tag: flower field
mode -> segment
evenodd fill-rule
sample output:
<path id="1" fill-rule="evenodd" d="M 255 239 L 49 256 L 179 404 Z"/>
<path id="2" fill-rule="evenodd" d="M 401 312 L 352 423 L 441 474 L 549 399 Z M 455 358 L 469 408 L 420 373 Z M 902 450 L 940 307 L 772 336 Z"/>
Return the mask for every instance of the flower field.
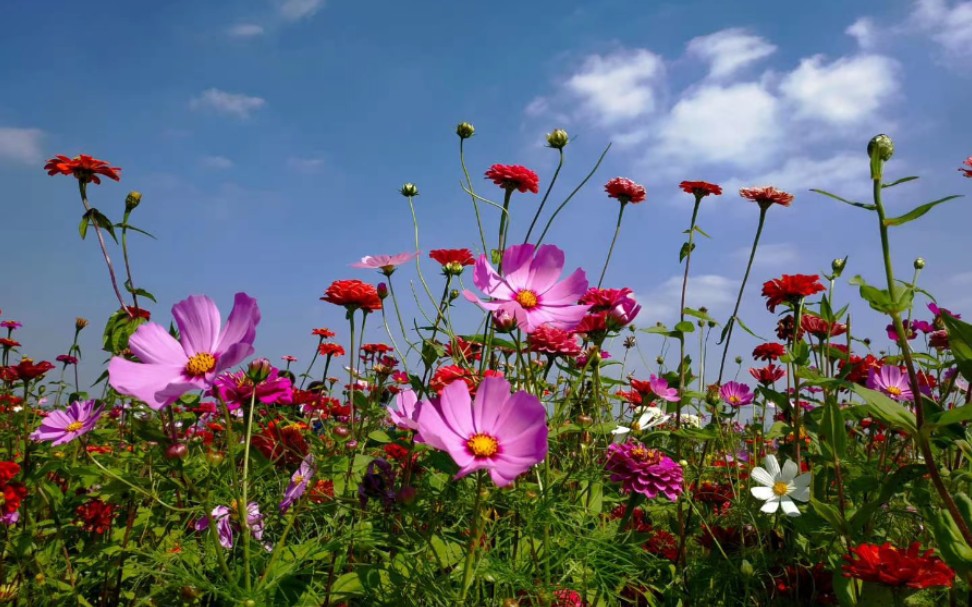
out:
<path id="1" fill-rule="evenodd" d="M 650 190 L 626 177 L 603 179 L 596 163 L 565 197 L 552 196 L 571 137 L 558 128 L 545 141 L 561 163 L 550 177 L 518 165 L 466 166 L 476 129 L 463 122 L 457 126 L 461 190 L 480 238 L 465 248 L 444 249 L 435 235 L 419 235 L 417 184 L 400 186 L 415 231 L 414 249 L 365 257 L 320 291 L 320 299 L 343 313 L 343 326 L 306 327 L 305 355 L 270 361 L 260 350 L 262 307 L 241 288 L 231 303 L 188 292 L 179 302 L 156 302 L 128 242 L 151 235 L 138 221 L 142 195 L 132 190 L 119 213 L 99 196 L 102 180 L 122 181 L 124 170 L 89 155 L 51 157 L 44 169 L 81 202 L 80 235 L 105 267 L 105 291 L 115 302 L 102 319 L 77 319 L 67 352 L 52 361 L 34 359 L 11 312 L 0 312 L 0 605 L 355 606 L 389 605 L 530 607 L 729 605 L 972 605 L 972 387 L 972 326 L 919 285 L 924 259 L 905 269 L 892 265 L 894 239 L 955 195 L 951 194 L 890 217 L 884 200 L 905 191 L 916 177 L 895 174 L 894 142 L 885 134 L 874 137 L 858 157 L 870 174 L 872 199 L 858 202 L 821 189 L 795 195 L 783 183 L 729 190 L 704 180 L 679 183 L 685 203 L 684 243 L 664 259 L 678 260 L 682 279 L 677 324 L 646 325 L 631 286 L 605 282 L 627 213 L 650 198 Z M 848 204 L 871 220 L 873 247 L 881 249 L 883 283 L 869 284 L 841 257 L 828 268 L 760 280 L 754 270 L 764 226 L 813 197 L 817 204 Z M 724 319 L 685 304 L 694 258 L 713 246 L 700 223 L 714 201 L 752 209 L 752 242 L 732 313 Z M 618 222 L 599 259 L 571 259 L 547 234 L 578 192 L 607 199 Z M 740 312 L 746 289 L 759 290 L 777 335 L 742 351 L 739 334 L 754 335 Z M 80 380 L 83 331 L 100 331 L 106 363 L 93 386 Z M 886 330 L 890 346 L 882 351 L 850 324 L 850 300 L 861 301 Z M 639 339 L 663 343 L 667 356 L 637 361 Z M 514 225 L 511 204 L 536 207 L 531 222 Z M 960 164 L 957 185 L 972 177 L 972 156 Z"/>

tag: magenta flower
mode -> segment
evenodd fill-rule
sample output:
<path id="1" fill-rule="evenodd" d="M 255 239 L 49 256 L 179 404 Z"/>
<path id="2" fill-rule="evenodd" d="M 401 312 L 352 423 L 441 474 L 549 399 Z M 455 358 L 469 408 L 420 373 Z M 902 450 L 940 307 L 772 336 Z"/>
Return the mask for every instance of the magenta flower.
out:
<path id="1" fill-rule="evenodd" d="M 241 371 L 219 375 L 214 381 L 212 395 L 227 404 L 228 410 L 234 410 L 248 405 L 255 395 L 257 402 L 264 404 L 290 404 L 292 400 L 293 386 L 289 378 L 280 376 L 278 368 L 270 367 L 268 362 L 269 371 L 265 379 L 255 384 L 245 371 Z"/>
<path id="2" fill-rule="evenodd" d="M 391 275 L 397 267 L 416 258 L 419 252 L 413 252 L 411 253 L 402 253 L 395 255 L 389 255 L 367 256 L 363 257 L 360 262 L 350 264 L 353 268 L 375 269 L 379 270 L 386 275 Z"/>
<path id="3" fill-rule="evenodd" d="M 904 319 L 902 322 L 905 333 L 908 340 L 913 340 L 916 336 L 919 330 L 925 335 L 934 331 L 932 324 L 925 321 Z M 897 333 L 893 324 L 886 325 L 887 336 L 892 340 L 897 340 Z"/>
<path id="4" fill-rule="evenodd" d="M 486 469 L 497 486 L 507 486 L 518 476 L 545 458 L 548 450 L 547 439 L 546 410 L 536 397 L 522 390 L 511 395 L 511 385 L 503 377 L 486 377 L 479 385 L 473 403 L 464 382 L 453 382 L 443 389 L 440 397 L 421 403 L 417 420 L 420 433 L 424 442 L 437 449 L 447 452 L 460 467 L 455 479 L 461 478 L 476 470 Z"/>
<path id="5" fill-rule="evenodd" d="M 589 313 L 607 312 L 607 319 L 608 328 L 612 330 L 618 330 L 634 321 L 643 307 L 635 300 L 632 289 L 626 287 L 621 289 L 604 289 L 592 287 L 580 299 L 578 303 L 591 305 Z"/>
<path id="6" fill-rule="evenodd" d="M 8 331 L 12 331 L 19 328 L 23 326 L 21 322 L 9 320 L 0 322 L 0 327 L 8 329 Z"/>
<path id="7" fill-rule="evenodd" d="M 417 416 L 419 408 L 419 402 L 415 393 L 411 390 L 404 390 L 397 395 L 394 405 L 390 404 L 387 409 L 388 417 L 395 426 L 403 430 L 418 430 Z"/>
<path id="8" fill-rule="evenodd" d="M 632 389 L 639 393 L 643 400 L 650 402 L 657 398 L 669 402 L 678 402 L 681 400 L 679 396 L 677 388 L 672 388 L 665 379 L 652 374 L 648 381 L 638 380 L 633 379 L 629 381 Z"/>
<path id="9" fill-rule="evenodd" d="M 754 400 L 754 394 L 747 385 L 734 381 L 730 381 L 720 387 L 720 398 L 732 407 L 736 408 L 751 404 Z"/>
<path id="10" fill-rule="evenodd" d="M 78 358 L 67 354 L 57 355 L 56 360 L 62 363 L 66 366 L 69 365 L 73 365 L 78 363 Z"/>
<path id="11" fill-rule="evenodd" d="M 96 402 L 92 400 L 72 402 L 68 409 L 51 411 L 42 421 L 40 427 L 29 436 L 32 440 L 40 442 L 51 442 L 53 447 L 67 443 L 92 430 L 103 412 L 104 406 L 95 408 Z"/>
<path id="12" fill-rule="evenodd" d="M 261 318 L 256 300 L 243 293 L 237 293 L 227 324 L 222 328 L 219 311 L 211 299 L 205 296 L 192 296 L 174 305 L 172 311 L 181 335 L 179 342 L 160 325 L 151 322 L 140 326 L 128 341 L 130 349 L 142 362 L 136 363 L 119 356 L 113 357 L 109 365 L 109 382 L 116 391 L 143 401 L 152 408 L 158 410 L 174 402 L 188 391 L 209 388 L 218 374 L 234 366 L 253 353 L 256 326 Z"/>
<path id="13" fill-rule="evenodd" d="M 683 491 L 683 471 L 680 465 L 657 450 L 651 449 L 636 441 L 630 440 L 624 444 L 609 444 L 606 470 L 611 473 L 610 480 L 621 483 L 623 494 L 639 493 L 651 500 L 660 493 L 674 502 Z"/>
<path id="14" fill-rule="evenodd" d="M 483 254 L 476 263 L 473 281 L 475 285 L 489 297 L 489 301 L 481 301 L 470 291 L 463 292 L 466 298 L 486 310 L 499 313 L 504 312 L 514 317 L 521 330 L 529 334 L 538 326 L 546 324 L 565 330 L 574 329 L 591 306 L 575 304 L 586 291 L 588 284 L 584 271 L 579 268 L 565 280 L 558 281 L 564 266 L 564 252 L 553 245 L 543 245 L 537 249 L 531 244 L 510 246 L 504 253 L 502 267 L 503 275 L 498 274 Z"/>
<path id="15" fill-rule="evenodd" d="M 292 475 L 291 480 L 284 494 L 284 498 L 279 505 L 279 509 L 282 514 L 287 512 L 292 505 L 303 495 L 308 485 L 311 478 L 316 472 L 313 455 L 308 454 L 302 462 L 298 470 Z"/>
<path id="16" fill-rule="evenodd" d="M 887 365 L 877 369 L 871 369 L 866 384 L 869 389 L 880 391 L 895 400 L 902 401 L 913 401 L 914 397 L 908 382 L 908 378 L 906 374 L 902 372 L 900 368 L 892 365 Z"/>
<path id="17" fill-rule="evenodd" d="M 211 522 L 215 522 L 219 542 L 222 547 L 228 550 L 234 546 L 234 532 L 239 531 L 238 514 L 235 501 L 231 506 L 218 506 L 213 509 L 210 516 L 199 519 L 195 524 L 196 531 L 204 531 L 209 528 Z M 258 503 L 250 502 L 247 508 L 247 524 L 253 537 L 258 540 L 262 540 L 264 528 L 264 518 L 260 511 Z"/>

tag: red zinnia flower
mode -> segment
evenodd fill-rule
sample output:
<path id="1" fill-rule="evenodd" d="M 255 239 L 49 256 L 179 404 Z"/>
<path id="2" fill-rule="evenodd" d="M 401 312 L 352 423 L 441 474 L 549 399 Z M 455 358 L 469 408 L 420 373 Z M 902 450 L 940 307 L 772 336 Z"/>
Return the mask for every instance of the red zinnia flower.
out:
<path id="1" fill-rule="evenodd" d="M 371 354 L 388 353 L 393 351 L 393 348 L 385 344 L 379 343 L 370 343 L 368 344 L 363 344 L 361 347 L 361 351 L 367 354 Z"/>
<path id="2" fill-rule="evenodd" d="M 126 306 L 126 310 L 131 318 L 141 318 L 146 320 L 150 320 L 151 316 L 151 311 L 141 308 L 137 308 L 133 306 Z"/>
<path id="3" fill-rule="evenodd" d="M 328 479 L 319 479 L 310 488 L 308 495 L 311 502 L 318 504 L 333 500 L 335 495 L 333 481 Z"/>
<path id="4" fill-rule="evenodd" d="M 464 249 L 437 249 L 429 252 L 429 257 L 434 260 L 440 263 L 445 274 L 449 274 L 456 275 L 460 274 L 465 266 L 470 266 L 475 264 L 475 260 L 470 249 L 462 248 Z"/>
<path id="5" fill-rule="evenodd" d="M 604 187 L 610 198 L 614 198 L 618 200 L 623 204 L 629 203 L 640 203 L 646 199 L 646 189 L 641 185 L 636 183 L 629 179 L 620 177 L 617 177 L 607 182 Z"/>
<path id="6" fill-rule="evenodd" d="M 429 382 L 429 388 L 435 392 L 440 394 L 447 386 L 455 381 L 461 380 L 465 383 L 470 394 L 474 393 L 477 382 L 477 378 L 468 370 L 456 365 L 447 365 L 439 368 L 435 373 Z"/>
<path id="7" fill-rule="evenodd" d="M 0 487 L 0 513 L 5 514 L 11 514 L 15 512 L 20 508 L 22 500 L 27 497 L 28 493 L 25 484 L 18 482 L 9 482 Z"/>
<path id="8" fill-rule="evenodd" d="M 529 334 L 527 340 L 530 351 L 543 353 L 553 356 L 560 356 L 575 357 L 581 354 L 581 348 L 576 336 L 570 332 L 547 325 L 540 325 L 533 333 Z"/>
<path id="9" fill-rule="evenodd" d="M 343 348 L 340 344 L 330 343 L 322 343 L 319 347 L 318 351 L 320 355 L 325 356 L 341 356 L 345 354 L 345 350 Z"/>
<path id="10" fill-rule="evenodd" d="M 785 354 L 785 349 L 784 345 L 777 343 L 765 343 L 757 346 L 753 351 L 752 355 L 755 360 L 761 360 L 769 362 L 778 359 Z"/>
<path id="11" fill-rule="evenodd" d="M 73 175 L 82 183 L 92 182 L 96 184 L 101 184 L 99 174 L 119 182 L 121 176 L 117 173 L 122 169 L 116 167 L 112 167 L 106 162 L 83 154 L 70 159 L 62 155 L 58 155 L 48 161 L 44 168 L 51 177 L 56 174 Z"/>
<path id="12" fill-rule="evenodd" d="M 522 193 L 529 191 L 533 193 L 538 193 L 539 189 L 539 178 L 537 174 L 531 170 L 519 165 L 508 165 L 494 164 L 485 173 L 485 177 L 493 181 L 493 183 L 507 190 L 511 191 L 515 189 Z"/>
<path id="13" fill-rule="evenodd" d="M 755 202 L 762 208 L 767 208 L 773 204 L 778 204 L 782 206 L 789 207 L 794 198 L 794 196 L 786 192 L 778 190 L 774 187 L 765 186 L 761 187 L 740 188 L 740 196 Z"/>
<path id="14" fill-rule="evenodd" d="M 22 346 L 21 344 L 15 340 L 6 338 L 0 338 L 0 346 L 6 349 L 13 348 Z"/>
<path id="15" fill-rule="evenodd" d="M 113 505 L 109 503 L 104 502 L 99 499 L 93 499 L 77 508 L 76 513 L 84 531 L 100 535 L 106 533 L 111 526 L 115 514 Z"/>
<path id="16" fill-rule="evenodd" d="M 13 366 L 0 367 L 0 379 L 10 382 L 21 380 L 26 381 L 32 380 L 42 376 L 47 372 L 54 368 L 53 364 L 47 361 L 42 361 L 36 364 L 29 358 L 22 358 L 18 364 Z"/>
<path id="17" fill-rule="evenodd" d="M 959 168 L 958 170 L 963 173 L 966 178 L 972 178 L 972 155 L 963 162 L 964 166 Z"/>
<path id="18" fill-rule="evenodd" d="M 20 467 L 17 463 L 10 461 L 0 461 L 0 485 L 5 484 L 20 472 Z"/>
<path id="19" fill-rule="evenodd" d="M 804 314 L 801 318 L 801 329 L 819 339 L 825 339 L 828 335 L 831 337 L 842 335 L 847 332 L 847 326 L 841 323 L 828 323 L 818 316 L 810 314 Z"/>
<path id="20" fill-rule="evenodd" d="M 790 275 L 785 274 L 780 278 L 763 283 L 762 295 L 767 298 L 767 309 L 773 313 L 776 307 L 784 302 L 796 305 L 802 299 L 827 289 L 819 283 L 819 275 L 804 275 L 800 274 Z"/>
<path id="21" fill-rule="evenodd" d="M 481 344 L 469 342 L 458 336 L 455 339 L 455 347 L 453 347 L 453 342 L 451 341 L 445 344 L 444 348 L 447 355 L 457 361 L 481 360 L 481 356 L 480 352 L 482 348 Z"/>
<path id="22" fill-rule="evenodd" d="M 930 550 L 921 553 L 918 542 L 913 542 L 906 551 L 897 548 L 886 542 L 882 545 L 863 544 L 851 549 L 852 554 L 844 557 L 847 563 L 843 565 L 844 576 L 883 584 L 894 587 L 904 586 L 915 589 L 921 589 L 933 587 L 953 587 L 955 572 Z"/>
<path id="23" fill-rule="evenodd" d="M 252 437 L 252 445 L 256 448 L 268 459 L 277 465 L 289 467 L 299 465 L 310 450 L 303 433 L 309 428 L 304 422 L 284 423 L 271 421 L 266 427 Z"/>
<path id="24" fill-rule="evenodd" d="M 697 196 L 702 197 L 712 194 L 713 195 L 722 195 L 722 188 L 717 185 L 702 181 L 682 181 L 679 186 L 684 192 Z"/>
<path id="25" fill-rule="evenodd" d="M 350 311 L 361 309 L 367 313 L 382 309 L 382 303 L 374 286 L 355 279 L 335 281 L 329 286 L 321 300 L 345 307 Z"/>
<path id="26" fill-rule="evenodd" d="M 319 328 L 312 330 L 312 335 L 321 337 L 321 338 L 325 339 L 333 337 L 336 335 L 334 332 L 326 328 Z"/>
<path id="27" fill-rule="evenodd" d="M 766 385 L 772 384 L 784 377 L 786 373 L 783 368 L 771 364 L 763 368 L 751 368 L 749 371 L 752 376 L 760 383 Z"/>

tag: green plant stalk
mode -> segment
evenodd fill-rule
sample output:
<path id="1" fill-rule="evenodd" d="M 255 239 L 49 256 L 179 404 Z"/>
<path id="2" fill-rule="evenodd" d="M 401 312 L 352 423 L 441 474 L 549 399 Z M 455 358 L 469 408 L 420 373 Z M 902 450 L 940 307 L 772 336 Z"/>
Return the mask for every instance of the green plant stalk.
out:
<path id="1" fill-rule="evenodd" d="M 694 239 L 695 226 L 702 196 L 695 194 L 695 202 L 691 218 L 688 240 L 688 246 L 685 261 L 685 265 L 681 290 L 679 314 L 679 323 L 684 322 L 687 292 L 687 287 L 690 268 L 690 262 Z M 685 341 L 683 335 L 679 340 L 680 349 L 679 360 L 679 382 L 678 386 L 679 396 L 682 394 L 685 384 L 685 369 L 684 365 L 685 355 Z M 680 428 L 681 414 L 680 416 L 681 407 L 679 402 L 679 410 L 676 419 L 676 429 Z"/>
<path id="2" fill-rule="evenodd" d="M 514 187 L 507 187 L 505 190 L 502 213 L 500 217 L 499 227 L 498 248 L 500 256 L 497 272 L 501 272 L 502 268 L 502 256 L 505 251 L 508 229 L 510 221 L 509 216 L 509 208 Z M 487 258 L 491 257 L 487 253 Z"/>
<path id="3" fill-rule="evenodd" d="M 555 210 L 547 222 L 543 231 L 538 239 L 536 245 L 538 248 L 543 241 L 555 218 L 560 212 L 570 201 L 574 196 L 589 180 L 597 170 L 607 153 L 611 147 L 610 143 L 602 153 L 592 169 L 559 206 Z"/>
<path id="4" fill-rule="evenodd" d="M 528 243 L 533 230 L 539 218 L 562 168 L 564 160 L 564 155 L 563 148 L 559 148 L 559 159 L 558 164 L 549 185 L 534 217 L 523 241 L 524 244 Z"/>
<path id="5" fill-rule="evenodd" d="M 736 319 L 744 292 L 751 270 L 762 231 L 764 226 L 765 218 L 768 207 L 760 206 L 760 213 L 757 228 L 747 266 L 737 297 L 733 312 L 728 322 L 726 337 L 720 364 L 719 375 L 716 383 L 721 384 L 724 372 L 726 360 L 731 339 L 733 329 L 736 323 Z"/>
<path id="6" fill-rule="evenodd" d="M 392 300 L 393 304 L 403 337 L 406 343 L 412 348 L 414 346 L 409 340 L 404 323 L 402 318 L 391 278 L 391 273 L 387 275 L 387 282 L 390 296 Z M 405 356 L 402 357 L 403 364 L 405 364 Z M 389 330 L 389 336 L 391 339 L 391 334 Z M 383 316 L 384 314 L 384 306 L 383 308 Z"/>
<path id="7" fill-rule="evenodd" d="M 114 268 L 108 253 L 105 240 L 101 231 L 100 227 L 96 221 L 91 221 L 93 225 L 100 247 L 108 269 L 111 283 L 116 296 L 119 302 L 121 309 L 126 309 L 126 304 L 119 289 Z M 91 208 L 88 202 L 86 194 L 86 181 L 78 180 L 81 199 L 86 212 L 90 212 Z"/>
<path id="8" fill-rule="evenodd" d="M 302 389 L 305 382 L 308 377 L 310 377 L 310 373 L 319 355 L 320 346 L 323 342 L 324 338 L 320 336 L 317 348 L 316 347 L 311 361 L 303 375 L 301 381 L 299 388 Z"/>
<path id="9" fill-rule="evenodd" d="M 800 437 L 802 410 L 800 403 L 800 390 L 799 375 L 797 371 L 797 367 L 795 363 L 791 363 L 790 368 L 790 375 L 793 380 L 793 395 L 795 402 L 793 408 L 794 459 L 798 469 L 801 470 L 801 445 L 802 441 Z M 800 332 L 802 321 L 804 301 L 802 297 L 799 302 L 794 308 L 794 332 L 792 338 L 792 342 L 794 349 L 800 338 Z"/>
<path id="10" fill-rule="evenodd" d="M 463 580 L 459 604 L 464 606 L 469 589 L 472 584 L 475 558 L 482 530 L 480 524 L 480 512 L 482 500 L 483 478 L 484 470 L 478 470 L 477 475 L 476 494 L 474 500 L 470 533 L 470 539 L 463 568 Z"/>
<path id="11" fill-rule="evenodd" d="M 419 226 L 412 195 L 407 197 L 413 221 L 415 248 L 417 253 L 420 249 Z M 427 284 L 421 271 L 420 261 L 421 255 L 416 255 L 415 260 L 417 273 L 429 299 L 434 302 L 433 296 Z"/>
<path id="12" fill-rule="evenodd" d="M 121 242 L 123 254 L 123 258 L 127 277 L 127 284 L 131 287 L 133 300 L 133 306 L 137 311 L 139 307 L 135 290 L 135 286 L 131 270 L 127 245 L 127 235 L 129 218 L 132 210 L 126 206 L 126 209 L 123 216 L 121 235 Z"/>
<path id="13" fill-rule="evenodd" d="M 256 392 L 254 388 L 250 401 L 244 433 L 244 444 L 243 465 L 241 483 L 241 501 L 237 506 L 240 525 L 243 530 L 244 566 L 244 576 L 246 591 L 252 591 L 252 585 L 250 563 L 250 549 L 249 545 L 250 533 L 248 518 L 248 491 L 249 455 L 251 443 L 253 418 L 256 400 Z"/>
<path id="14" fill-rule="evenodd" d="M 603 266 L 597 286 L 600 289 L 608 267 L 610 262 L 617 239 L 619 235 L 624 210 L 627 205 L 623 200 L 620 205 L 618 217 L 615 230 L 604 266 Z"/>
<path id="15" fill-rule="evenodd" d="M 470 194 L 476 218 L 478 228 L 484 253 L 488 253 L 485 235 L 477 200 L 474 194 Z M 473 189 L 469 173 L 464 160 L 464 138 L 460 138 L 460 161 L 463 172 L 466 179 L 468 189 L 471 193 Z"/>

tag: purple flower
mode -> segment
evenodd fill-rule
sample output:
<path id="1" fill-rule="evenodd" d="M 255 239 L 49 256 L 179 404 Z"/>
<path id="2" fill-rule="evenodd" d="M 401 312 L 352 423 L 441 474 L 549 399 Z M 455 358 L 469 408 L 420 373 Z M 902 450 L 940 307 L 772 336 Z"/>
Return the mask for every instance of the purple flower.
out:
<path id="1" fill-rule="evenodd" d="M 913 320 L 904 319 L 902 324 L 905 331 L 906 336 L 909 341 L 913 339 L 917 336 L 917 331 L 921 331 L 925 335 L 935 330 L 932 324 L 925 321 Z M 893 324 L 886 325 L 886 331 L 889 339 L 897 341 L 897 333 Z"/>
<path id="2" fill-rule="evenodd" d="M 579 269 L 562 281 L 558 281 L 564 266 L 564 252 L 553 245 L 543 245 L 537 249 L 531 244 L 510 246 L 504 253 L 502 267 L 503 275 L 498 274 L 483 254 L 476 263 L 473 281 L 475 285 L 489 297 L 490 301 L 480 301 L 469 289 L 464 292 L 466 299 L 493 313 L 503 311 L 514 317 L 521 330 L 529 334 L 537 327 L 544 324 L 550 324 L 557 328 L 566 330 L 573 329 L 581 320 L 590 306 L 575 304 L 587 290 L 588 284 L 584 271 Z"/>
<path id="3" fill-rule="evenodd" d="M 254 385 L 253 381 L 245 371 L 220 375 L 214 381 L 212 392 L 214 396 L 226 403 L 229 410 L 234 410 L 248 405 L 255 395 L 257 402 L 265 404 L 290 404 L 294 388 L 289 378 L 279 376 L 279 370 L 271 367 L 266 378 Z"/>
<path id="4" fill-rule="evenodd" d="M 279 505 L 280 511 L 282 514 L 287 512 L 292 505 L 303 495 L 308 485 L 310 479 L 316 472 L 313 455 L 308 454 L 304 459 L 298 470 L 292 475 L 291 480 L 284 494 L 284 498 Z"/>
<path id="5" fill-rule="evenodd" d="M 203 531 L 209 528 L 211 522 L 215 522 L 219 542 L 221 546 L 228 550 L 234 546 L 234 532 L 239 531 L 238 518 L 238 513 L 235 501 L 231 506 L 218 506 L 213 509 L 210 516 L 199 519 L 195 524 L 196 531 Z M 256 540 L 263 540 L 264 518 L 259 509 L 259 505 L 255 502 L 249 502 L 247 509 L 247 526 Z"/>
<path id="6" fill-rule="evenodd" d="M 388 416 L 392 423 L 400 429 L 407 430 L 418 430 L 418 422 L 416 421 L 419 407 L 418 399 L 415 393 L 411 390 L 404 390 L 397 395 L 394 405 L 389 404 L 387 410 Z"/>
<path id="7" fill-rule="evenodd" d="M 961 319 L 961 315 L 952 313 L 950 310 L 938 307 L 935 303 L 929 303 L 927 307 L 931 313 L 935 316 L 936 320 L 943 314 L 946 314 L 953 317 L 957 319 Z"/>
<path id="8" fill-rule="evenodd" d="M 609 444 L 606 470 L 611 473 L 610 480 L 622 483 L 622 492 L 628 494 L 633 492 L 642 494 L 649 499 L 655 498 L 659 493 L 674 502 L 683 491 L 683 471 L 680 465 L 657 450 L 651 449 L 636 441 L 630 440 L 624 444 Z"/>
<path id="9" fill-rule="evenodd" d="M 389 255 L 367 256 L 363 257 L 360 262 L 349 264 L 354 268 L 377 269 L 387 276 L 393 273 L 397 267 L 416 258 L 418 254 L 416 251 L 411 253 L 402 253 L 395 255 Z"/>
<path id="10" fill-rule="evenodd" d="M 877 370 L 871 368 L 866 384 L 869 389 L 880 391 L 895 400 L 902 401 L 913 401 L 914 397 L 908 382 L 908 377 L 903 373 L 899 367 L 887 365 Z"/>
<path id="11" fill-rule="evenodd" d="M 42 421 L 40 427 L 29 436 L 32 440 L 40 442 L 52 442 L 52 446 L 64 444 L 69 442 L 93 429 L 103 412 L 104 406 L 95 408 L 96 402 L 92 400 L 73 402 L 67 409 L 51 411 Z"/>
<path id="12" fill-rule="evenodd" d="M 382 458 L 376 458 L 370 462 L 363 476 L 358 488 L 358 495 L 362 509 L 366 508 L 369 499 L 379 499 L 386 510 L 390 510 L 397 497 L 395 486 L 396 475 L 390 464 Z"/>
<path id="13" fill-rule="evenodd" d="M 12 526 L 19 522 L 20 515 L 18 511 L 7 513 L 3 513 L 0 517 L 0 524 L 7 526 Z"/>
<path id="14" fill-rule="evenodd" d="M 729 381 L 720 388 L 720 398 L 732 407 L 736 408 L 751 404 L 754 400 L 754 395 L 748 386 L 739 382 Z"/>
<path id="15" fill-rule="evenodd" d="M 23 326 L 20 322 L 16 321 L 9 320 L 0 322 L 0 327 L 8 329 L 10 331 L 12 331 Z"/>
<path id="16" fill-rule="evenodd" d="M 471 402 L 467 386 L 462 382 L 453 382 L 446 387 L 438 398 L 422 402 L 417 419 L 420 433 L 425 443 L 437 449 L 448 452 L 460 468 L 455 478 L 461 478 L 476 470 L 487 469 L 494 483 L 501 487 L 508 485 L 518 476 L 546 457 L 548 429 L 546 423 L 546 410 L 536 397 L 522 390 L 511 395 L 511 384 L 501 377 L 486 377 L 476 390 L 475 402 Z"/>
<path id="17" fill-rule="evenodd" d="M 209 388 L 218 374 L 234 366 L 253 353 L 256 326 L 261 318 L 256 300 L 243 293 L 237 293 L 227 324 L 222 329 L 219 311 L 211 299 L 205 296 L 192 296 L 174 305 L 172 311 L 181 335 L 178 342 L 161 326 L 155 323 L 147 323 L 140 326 L 129 340 L 130 349 L 142 362 L 136 363 L 119 356 L 113 357 L 109 365 L 110 384 L 117 391 L 144 401 L 152 408 L 158 410 L 174 402 L 188 391 Z"/>

